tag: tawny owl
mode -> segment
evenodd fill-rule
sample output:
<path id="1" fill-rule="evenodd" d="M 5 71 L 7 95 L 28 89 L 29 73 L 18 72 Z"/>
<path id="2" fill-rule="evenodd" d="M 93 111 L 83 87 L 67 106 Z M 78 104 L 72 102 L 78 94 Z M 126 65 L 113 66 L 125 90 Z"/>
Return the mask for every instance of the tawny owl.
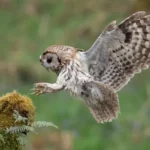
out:
<path id="1" fill-rule="evenodd" d="M 52 70 L 58 75 L 56 83 L 52 84 L 48 83 L 36 83 L 34 89 L 35 94 L 50 93 L 56 92 L 64 89 L 69 91 L 73 94 L 79 96 L 83 98 L 84 102 L 88 107 L 93 116 L 98 123 L 108 122 L 117 117 L 119 110 L 119 105 L 118 98 L 116 92 L 123 88 L 129 81 L 133 77 L 135 73 L 139 73 L 142 69 L 147 69 L 150 64 L 150 15 L 145 15 L 145 12 L 137 12 L 126 19 L 118 25 L 116 25 L 116 21 L 111 22 L 97 39 L 88 51 L 83 51 L 77 48 L 61 45 L 55 45 L 48 47 L 44 53 L 40 57 L 41 64 L 48 70 Z"/>

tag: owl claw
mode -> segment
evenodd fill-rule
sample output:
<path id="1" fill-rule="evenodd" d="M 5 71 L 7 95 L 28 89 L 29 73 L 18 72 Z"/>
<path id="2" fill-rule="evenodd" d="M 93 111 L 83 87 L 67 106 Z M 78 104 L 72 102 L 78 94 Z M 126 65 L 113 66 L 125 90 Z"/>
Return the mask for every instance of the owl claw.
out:
<path id="1" fill-rule="evenodd" d="M 30 90 L 32 90 L 35 91 L 31 94 L 36 94 L 34 95 L 38 96 L 46 92 L 46 85 L 42 83 L 36 83 L 35 85 L 34 83 L 34 88 Z"/>

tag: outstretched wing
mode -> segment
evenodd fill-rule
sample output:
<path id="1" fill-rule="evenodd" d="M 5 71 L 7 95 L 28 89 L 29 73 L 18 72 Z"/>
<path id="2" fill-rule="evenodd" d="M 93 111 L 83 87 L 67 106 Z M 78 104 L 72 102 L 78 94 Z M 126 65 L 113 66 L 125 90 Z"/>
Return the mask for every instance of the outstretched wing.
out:
<path id="1" fill-rule="evenodd" d="M 128 82 L 134 75 L 135 73 L 139 73 L 141 70 L 146 69 L 149 67 L 150 63 L 150 15 L 145 15 L 145 12 L 137 12 L 123 21 L 120 25 L 117 26 L 115 21 L 114 21 L 109 25 L 108 26 L 98 38 L 89 50 L 83 53 L 86 55 L 86 56 L 89 68 L 89 71 L 91 75 L 95 78 L 95 80 L 99 81 L 113 88 L 113 89 L 117 91 L 124 87 Z"/>

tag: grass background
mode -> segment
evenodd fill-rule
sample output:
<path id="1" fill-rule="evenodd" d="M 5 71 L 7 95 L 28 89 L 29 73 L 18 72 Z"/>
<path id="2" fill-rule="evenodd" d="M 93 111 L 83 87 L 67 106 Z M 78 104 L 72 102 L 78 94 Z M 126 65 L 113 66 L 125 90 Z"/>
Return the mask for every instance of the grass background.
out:
<path id="1" fill-rule="evenodd" d="M 15 89 L 24 94 L 29 94 L 34 83 L 42 81 L 49 82 L 55 82 L 56 78 L 55 74 L 47 72 L 39 63 L 39 57 L 44 50 L 50 45 L 59 44 L 69 45 L 87 50 L 98 36 L 106 25 L 113 20 L 120 21 L 129 15 L 136 11 L 143 10 L 149 12 L 150 8 L 149 0 L 114 0 L 110 1 L 102 0 L 88 0 L 84 1 L 78 0 L 0 0 L 0 77 L 0 93 L 1 95 L 7 92 L 10 92 Z M 24 149 L 31 150 L 115 150 L 150 150 L 150 95 L 150 71 L 148 70 L 140 74 L 136 75 L 132 81 L 119 93 L 121 112 L 117 120 L 115 120 L 111 123 L 97 124 L 87 109 L 78 98 L 72 97 L 66 92 L 62 92 L 49 95 L 44 95 L 37 97 L 33 95 L 29 95 L 33 100 L 36 107 L 36 120 L 44 120 L 54 122 L 59 128 L 59 130 L 53 129 L 46 129 L 37 131 L 40 135 L 30 135 L 27 146 Z"/>

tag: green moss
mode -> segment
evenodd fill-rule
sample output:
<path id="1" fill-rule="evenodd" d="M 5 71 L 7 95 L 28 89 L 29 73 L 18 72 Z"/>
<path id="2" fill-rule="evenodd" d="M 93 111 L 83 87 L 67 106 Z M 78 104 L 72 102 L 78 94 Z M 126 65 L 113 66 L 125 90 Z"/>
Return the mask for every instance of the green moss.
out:
<path id="1" fill-rule="evenodd" d="M 15 91 L 11 93 L 9 93 L 1 97 L 0 98 L 0 134 L 2 135 L 3 141 L 0 141 L 0 150 L 21 150 L 22 148 L 21 142 L 20 144 L 18 140 L 17 140 L 20 135 L 18 134 L 14 134 L 6 133 L 6 129 L 10 127 L 16 126 L 29 125 L 29 126 L 34 122 L 35 114 L 35 108 L 30 98 L 26 96 L 24 96 Z M 27 118 L 28 119 L 24 122 L 25 121 L 16 121 L 13 115 L 15 110 L 23 117 Z"/>
<path id="2" fill-rule="evenodd" d="M 3 136 L 4 141 L 0 141 L 0 150 L 22 150 L 22 146 L 17 139 L 19 137 L 17 135 L 13 134 L 7 134 L 3 132 L 1 133 Z"/>
<path id="3" fill-rule="evenodd" d="M 9 93 L 1 97 L 0 98 L 0 130 L 7 128 L 9 128 L 11 126 L 23 125 L 24 124 L 29 125 L 33 123 L 34 122 L 35 112 L 35 107 L 34 107 L 30 98 L 26 96 L 24 96 L 15 91 L 11 93 Z M 29 119 L 25 122 L 27 123 L 21 122 L 15 122 L 15 119 L 13 115 L 15 109 L 16 110 L 17 110 L 22 117 L 25 117 Z"/>

